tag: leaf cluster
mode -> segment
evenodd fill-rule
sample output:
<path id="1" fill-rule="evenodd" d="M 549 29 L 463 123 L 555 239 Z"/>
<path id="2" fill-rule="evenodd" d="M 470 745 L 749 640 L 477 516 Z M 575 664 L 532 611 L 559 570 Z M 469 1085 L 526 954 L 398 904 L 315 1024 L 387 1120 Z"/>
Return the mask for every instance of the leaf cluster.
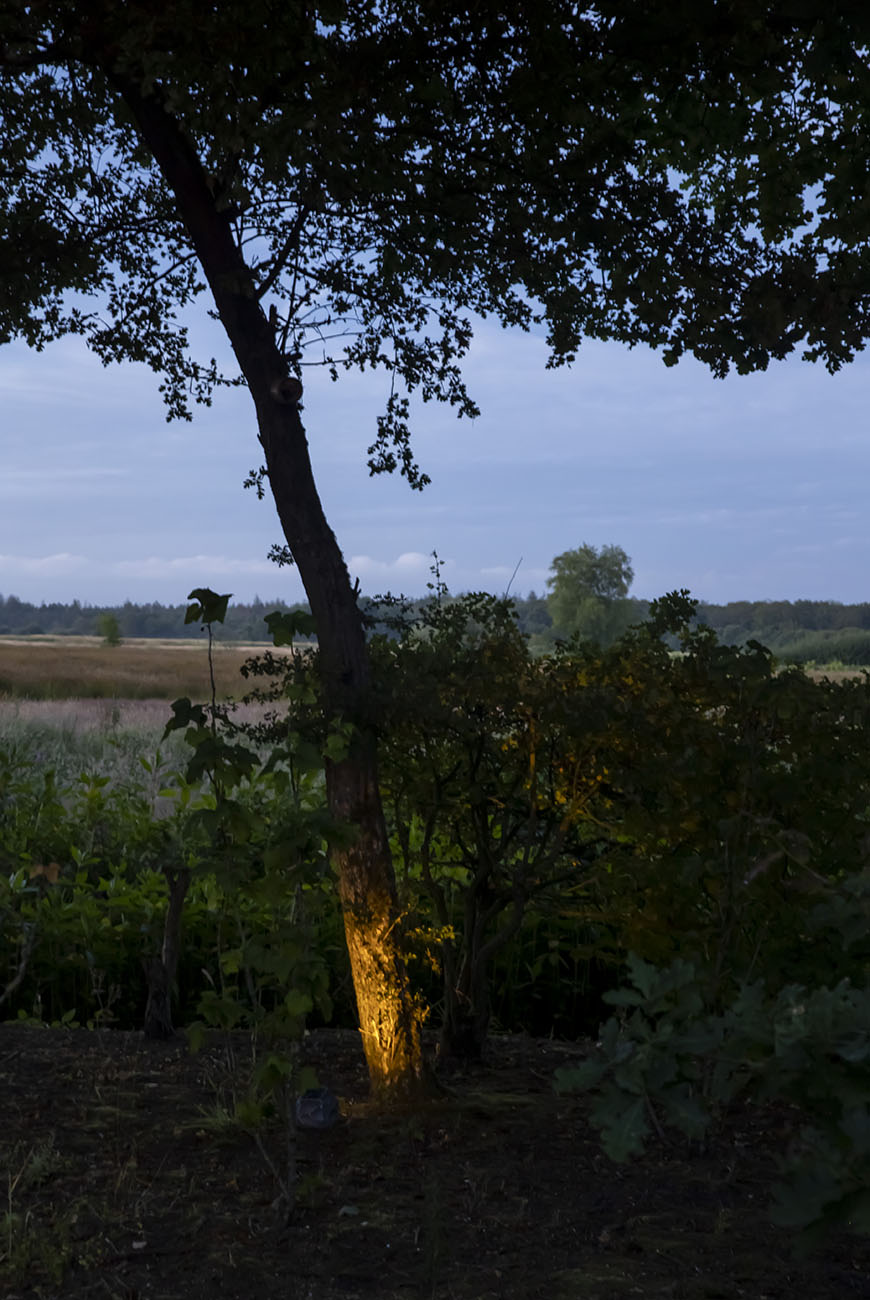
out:
<path id="1" fill-rule="evenodd" d="M 556 1071 L 557 1090 L 591 1092 L 590 1117 L 609 1156 L 618 1162 L 642 1153 L 653 1132 L 663 1141 L 671 1129 L 698 1140 L 733 1101 L 776 1106 L 792 1133 L 773 1193 L 772 1217 L 779 1225 L 801 1230 L 803 1246 L 817 1243 L 829 1230 L 844 1226 L 866 1234 L 870 1227 L 870 992 L 845 980 L 834 986 L 787 985 L 771 996 L 760 983 L 744 986 L 721 1015 L 710 1010 L 703 974 L 682 959 L 659 969 L 632 955 L 628 964 L 630 985 L 607 994 L 605 1000 L 623 1010 L 603 1024 L 594 1052 L 582 1066 Z"/>
<path id="2" fill-rule="evenodd" d="M 206 284 L 259 302 L 291 374 L 307 365 L 388 372 L 389 392 L 368 457 L 372 473 L 399 469 L 416 488 L 427 482 L 409 447 L 409 394 L 445 401 L 466 417 L 477 413 L 460 371 L 476 315 L 546 332 L 552 365 L 569 362 L 584 336 L 659 346 L 670 364 L 689 351 L 717 372 L 757 370 L 801 345 L 834 370 L 853 357 L 867 335 L 867 211 L 862 199 L 867 23 L 859 9 L 693 6 L 608 3 L 584 10 L 563 0 L 542 7 L 325 0 L 302 9 L 259 0 L 208 7 L 179 3 L 158 17 L 144 4 L 79 6 L 60 0 L 29 7 L 7 0 L 0 4 L 0 118 L 3 144 L 0 195 L 0 341 L 20 336 L 37 349 L 65 333 L 81 334 L 103 361 L 139 360 L 159 373 L 170 417 L 189 416 L 191 401 L 209 401 L 216 385 L 242 382 L 191 351 L 187 322 Z M 142 114 L 170 126 L 188 164 L 174 192 L 145 142 Z M 218 285 L 198 221 L 208 211 L 232 242 L 235 260 Z"/>

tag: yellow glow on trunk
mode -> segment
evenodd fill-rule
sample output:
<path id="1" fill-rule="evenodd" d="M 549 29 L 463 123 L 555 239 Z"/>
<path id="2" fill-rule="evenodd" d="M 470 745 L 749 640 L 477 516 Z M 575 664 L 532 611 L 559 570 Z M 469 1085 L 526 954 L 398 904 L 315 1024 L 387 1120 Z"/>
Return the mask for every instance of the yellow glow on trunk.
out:
<path id="1" fill-rule="evenodd" d="M 419 1008 L 410 991 L 399 946 L 397 929 L 388 900 L 381 900 L 375 916 L 370 906 L 363 915 L 360 909 L 345 908 L 345 927 L 364 1049 L 374 1095 L 382 1101 L 409 1100 L 425 1093 Z"/>

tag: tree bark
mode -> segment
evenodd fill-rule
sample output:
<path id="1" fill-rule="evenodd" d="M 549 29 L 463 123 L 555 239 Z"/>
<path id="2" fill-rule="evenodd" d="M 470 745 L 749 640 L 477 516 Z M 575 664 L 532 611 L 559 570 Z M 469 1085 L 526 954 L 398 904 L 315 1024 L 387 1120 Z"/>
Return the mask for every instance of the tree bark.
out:
<path id="1" fill-rule="evenodd" d="M 325 517 L 314 480 L 305 433 L 298 408 L 280 389 L 289 369 L 257 297 L 251 273 L 236 242 L 229 217 L 217 207 L 200 160 L 178 120 L 151 94 L 145 95 L 130 80 L 109 70 L 109 75 L 127 103 L 142 136 L 173 193 L 215 301 L 215 305 L 253 399 L 269 480 L 284 534 L 302 578 L 316 625 L 327 709 L 333 718 L 349 722 L 355 727 L 349 753 L 342 761 L 327 764 L 327 792 L 331 812 L 358 831 L 353 845 L 334 852 L 364 1046 L 373 1092 L 384 1099 L 413 1097 L 425 1089 L 419 1011 L 412 996 L 404 966 L 397 891 L 378 785 L 375 743 L 365 721 L 370 672 L 363 623 L 344 559 Z"/>
<path id="2" fill-rule="evenodd" d="M 449 962 L 445 962 L 445 1007 L 440 1036 L 439 1052 L 442 1058 L 461 1060 L 478 1060 L 482 1057 L 491 1016 L 487 968 L 475 944 L 460 957 L 454 951 Z"/>
<path id="3" fill-rule="evenodd" d="M 166 969 L 160 957 L 155 955 L 142 959 L 142 966 L 146 977 L 148 992 L 143 1028 L 145 1038 L 156 1041 L 164 1041 L 174 1037 L 174 1031 L 171 1018 L 171 987 Z"/>
<path id="4" fill-rule="evenodd" d="M 171 1013 L 172 987 L 176 976 L 180 947 L 181 921 L 184 901 L 190 884 L 190 871 L 185 869 L 164 869 L 168 887 L 168 900 L 161 954 L 147 959 L 143 962 L 148 986 L 148 994 L 143 1029 L 146 1039 L 165 1040 L 175 1036 Z"/>

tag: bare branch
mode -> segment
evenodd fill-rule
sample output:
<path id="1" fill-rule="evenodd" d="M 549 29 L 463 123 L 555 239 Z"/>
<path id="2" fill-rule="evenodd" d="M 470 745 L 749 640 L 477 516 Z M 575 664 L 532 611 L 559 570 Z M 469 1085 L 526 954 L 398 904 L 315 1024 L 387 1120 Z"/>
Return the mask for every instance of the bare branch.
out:
<path id="1" fill-rule="evenodd" d="M 276 282 L 293 252 L 297 247 L 304 223 L 310 212 L 309 204 L 303 204 L 299 209 L 296 218 L 292 224 L 287 238 L 279 253 L 275 257 L 270 271 L 256 293 L 256 297 L 261 300 Z"/>

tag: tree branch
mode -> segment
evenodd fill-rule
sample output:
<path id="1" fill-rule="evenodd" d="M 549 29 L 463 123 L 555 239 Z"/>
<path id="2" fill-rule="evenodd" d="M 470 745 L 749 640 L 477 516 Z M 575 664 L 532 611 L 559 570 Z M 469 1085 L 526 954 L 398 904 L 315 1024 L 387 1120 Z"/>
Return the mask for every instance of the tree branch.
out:
<path id="1" fill-rule="evenodd" d="M 19 964 L 16 974 L 0 995 L 0 1007 L 4 1004 L 16 991 L 23 981 L 36 942 L 38 930 L 36 924 L 32 923 L 27 930 L 25 940 L 22 946 Z"/>
<path id="2" fill-rule="evenodd" d="M 298 245 L 304 223 L 310 213 L 310 208 L 307 203 L 300 207 L 286 240 L 280 251 L 276 256 L 270 271 L 256 292 L 256 297 L 261 300 L 275 283 L 283 270 L 291 254 Z"/>

